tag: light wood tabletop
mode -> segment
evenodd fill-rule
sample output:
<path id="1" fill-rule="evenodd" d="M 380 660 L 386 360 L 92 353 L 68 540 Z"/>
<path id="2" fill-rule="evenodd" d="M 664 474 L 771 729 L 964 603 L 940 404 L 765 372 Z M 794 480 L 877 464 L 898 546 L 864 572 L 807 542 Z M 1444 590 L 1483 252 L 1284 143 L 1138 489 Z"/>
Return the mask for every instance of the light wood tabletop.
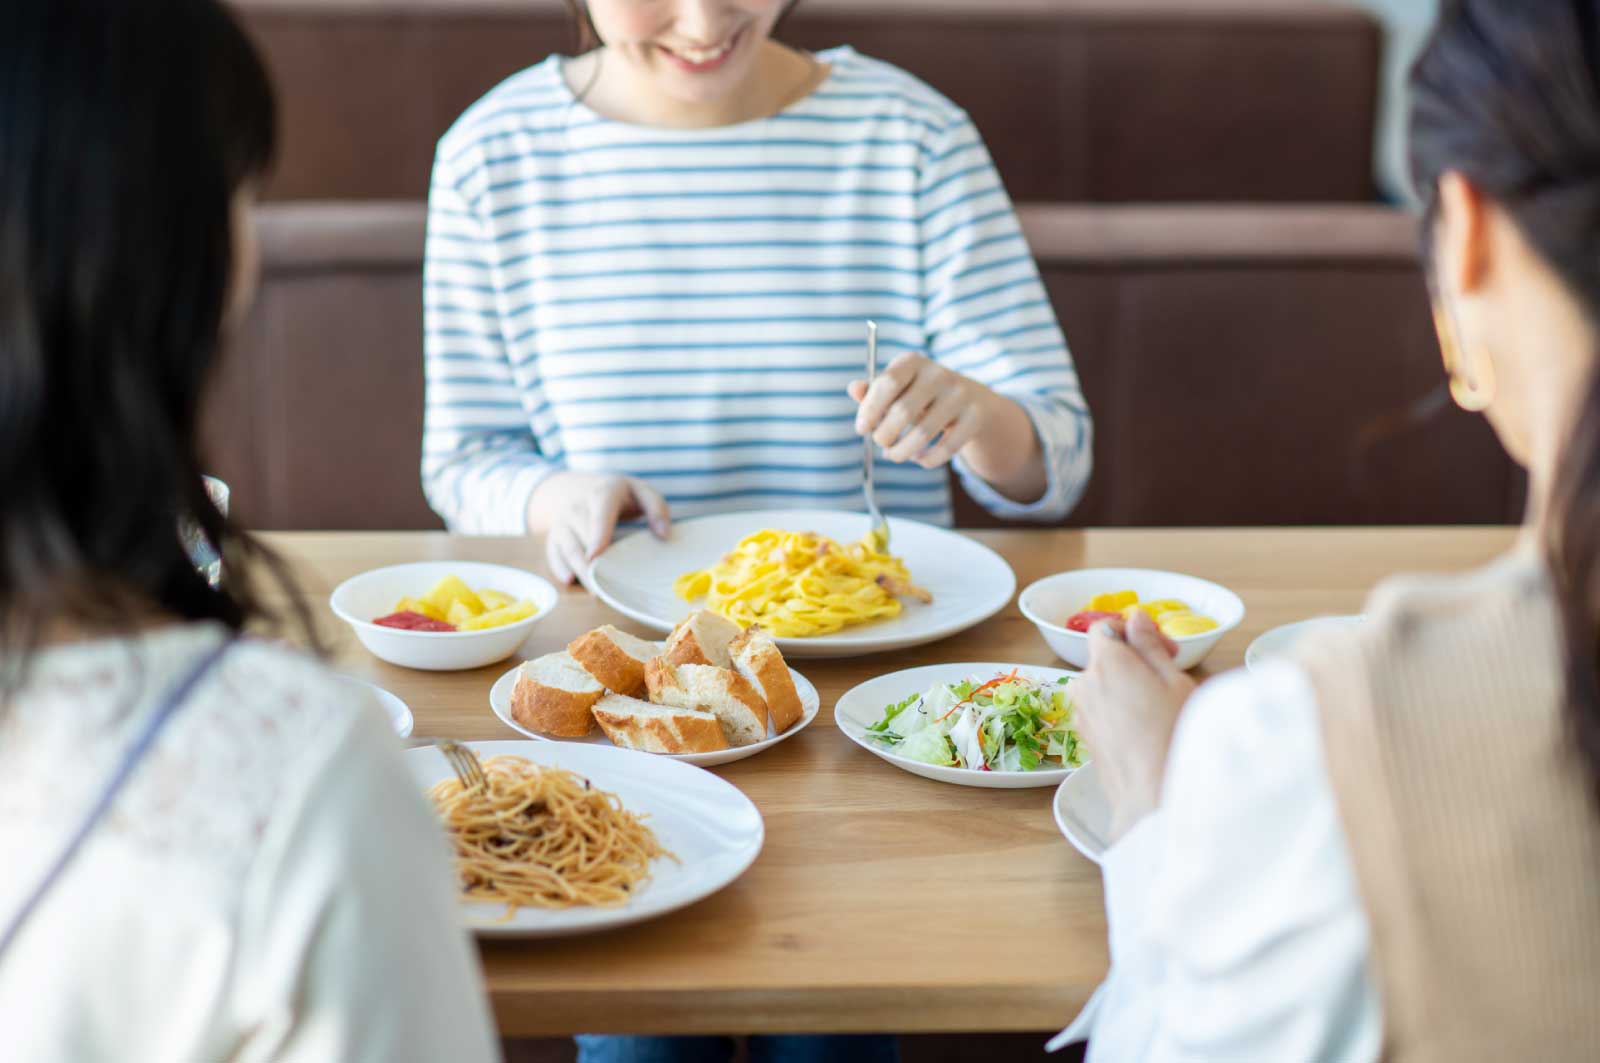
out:
<path id="1" fill-rule="evenodd" d="M 748 795 L 766 819 L 766 846 L 749 873 L 710 899 L 650 923 L 586 937 L 482 945 L 487 985 L 502 1034 L 1040 1031 L 1066 1024 L 1104 975 L 1108 964 L 1099 870 L 1067 844 L 1052 821 L 1050 788 L 1010 791 L 959 787 L 911 776 L 857 748 L 833 725 L 833 702 L 856 683 L 899 668 L 960 661 L 1060 664 L 1013 602 L 999 616 L 962 634 L 919 648 L 851 659 L 794 661 L 821 693 L 822 712 L 809 730 L 753 758 L 712 770 Z M 1506 528 L 998 531 L 972 533 L 1011 562 L 1021 587 L 1050 573 L 1083 567 L 1136 566 L 1180 571 L 1220 582 L 1244 598 L 1247 619 L 1220 642 L 1201 674 L 1238 666 L 1250 641 L 1268 628 L 1317 615 L 1358 612 L 1369 589 L 1392 571 L 1463 571 L 1508 549 L 1516 530 Z M 429 673 L 394 667 L 371 657 L 326 609 L 327 593 L 343 578 L 380 565 L 419 560 L 482 560 L 544 571 L 541 547 L 531 541 L 457 538 L 440 533 L 278 533 L 265 538 L 288 558 L 321 620 L 337 666 L 396 692 L 415 712 L 417 740 L 518 738 L 489 709 L 488 689 L 512 662 L 467 672 Z M 526 658 L 561 648 L 573 637 L 603 622 L 647 634 L 580 590 L 572 590 L 520 649 Z"/>

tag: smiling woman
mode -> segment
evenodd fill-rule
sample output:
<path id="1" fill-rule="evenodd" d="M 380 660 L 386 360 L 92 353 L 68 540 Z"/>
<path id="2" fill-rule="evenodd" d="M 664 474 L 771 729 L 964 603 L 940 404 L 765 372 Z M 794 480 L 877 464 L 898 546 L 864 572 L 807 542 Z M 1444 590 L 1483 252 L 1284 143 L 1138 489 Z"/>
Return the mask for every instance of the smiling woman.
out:
<path id="1" fill-rule="evenodd" d="M 808 55 L 770 38 L 788 5 L 777 0 L 592 0 L 582 10 L 601 45 L 573 58 L 554 57 L 508 79 L 467 111 L 441 140 L 433 172 L 425 278 L 426 407 L 421 477 L 430 503 L 457 532 L 543 536 L 552 572 L 570 582 L 609 543 L 618 521 L 641 516 L 662 536 L 673 518 L 756 508 L 861 507 L 862 438 L 871 437 L 892 464 L 877 471 L 878 503 L 892 515 L 951 524 L 950 465 L 974 499 L 1000 517 L 1060 519 L 1084 490 L 1091 463 L 1091 425 L 1071 359 L 1011 205 L 977 129 L 958 107 L 907 73 L 843 47 Z M 866 320 L 877 320 L 888 363 L 869 388 L 862 374 Z"/>

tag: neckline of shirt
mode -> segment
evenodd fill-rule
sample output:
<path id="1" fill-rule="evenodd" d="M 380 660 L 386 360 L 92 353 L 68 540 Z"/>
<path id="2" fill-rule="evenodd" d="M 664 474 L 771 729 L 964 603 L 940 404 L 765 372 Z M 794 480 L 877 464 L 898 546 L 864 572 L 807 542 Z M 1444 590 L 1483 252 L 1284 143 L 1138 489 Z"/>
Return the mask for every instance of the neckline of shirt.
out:
<path id="1" fill-rule="evenodd" d="M 605 127 L 608 131 L 623 130 L 631 134 L 655 136 L 667 140 L 703 137 L 709 134 L 725 135 L 760 132 L 775 119 L 802 114 L 814 108 L 826 90 L 839 84 L 841 72 L 857 57 L 854 49 L 846 44 L 813 53 L 814 60 L 828 67 L 828 73 L 809 92 L 770 115 L 723 125 L 699 127 L 678 127 L 647 125 L 613 119 L 594 110 L 573 92 L 564 75 L 562 67 L 568 56 L 552 55 L 545 62 L 563 103 L 572 115 L 580 119 L 583 126 Z"/>

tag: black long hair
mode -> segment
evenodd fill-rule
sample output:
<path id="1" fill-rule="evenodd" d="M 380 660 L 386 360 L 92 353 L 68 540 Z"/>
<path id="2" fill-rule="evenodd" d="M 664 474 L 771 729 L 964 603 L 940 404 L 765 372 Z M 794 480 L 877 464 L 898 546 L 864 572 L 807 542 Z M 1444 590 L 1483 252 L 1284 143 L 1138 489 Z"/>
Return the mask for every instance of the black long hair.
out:
<path id="1" fill-rule="evenodd" d="M 1412 164 L 1417 187 L 1435 199 L 1442 175 L 1458 171 L 1504 210 L 1584 307 L 1591 322 L 1600 329 L 1600 0 L 1452 0 L 1413 73 Z M 1552 492 L 1547 550 L 1562 614 L 1565 669 L 1571 728 L 1600 801 L 1600 370 L 1586 384 L 1576 431 L 1566 444 Z"/>
<path id="2" fill-rule="evenodd" d="M 189 620 L 215 619 L 236 630 L 268 613 L 250 575 L 264 551 L 226 520 L 205 492 L 196 434 L 202 400 L 217 361 L 236 248 L 230 213 L 237 193 L 265 171 L 274 152 L 275 104 L 265 68 L 235 19 L 215 0 L 4 0 L 0 5 L 0 662 L 11 680 L 53 621 L 117 633 L 135 612 Z M 179 519 L 193 521 L 225 558 L 225 586 L 216 590 L 193 568 L 179 536 Z"/>

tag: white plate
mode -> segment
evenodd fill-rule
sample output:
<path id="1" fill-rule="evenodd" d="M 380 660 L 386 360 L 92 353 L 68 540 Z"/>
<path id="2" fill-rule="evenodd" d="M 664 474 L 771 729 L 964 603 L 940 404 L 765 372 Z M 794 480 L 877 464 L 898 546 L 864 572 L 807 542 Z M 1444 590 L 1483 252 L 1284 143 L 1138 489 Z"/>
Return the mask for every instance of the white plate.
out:
<path id="1" fill-rule="evenodd" d="M 414 725 L 414 719 L 411 711 L 405 702 L 391 692 L 370 682 L 352 676 L 340 675 L 340 680 L 348 684 L 352 684 L 370 692 L 384 710 L 398 736 L 403 738 L 411 735 Z"/>
<path id="2" fill-rule="evenodd" d="M 1298 640 L 1319 630 L 1340 629 L 1360 624 L 1366 619 L 1362 615 L 1321 617 L 1280 626 L 1269 630 L 1254 640 L 1245 651 L 1245 667 L 1254 671 L 1265 662 L 1287 656 Z"/>
<path id="3" fill-rule="evenodd" d="M 1092 761 L 1076 771 L 1061 784 L 1056 793 L 1053 803 L 1054 818 L 1059 828 L 1070 843 L 1089 859 L 1098 863 L 1109 844 L 1111 809 L 1098 779 L 1097 771 Z"/>
<path id="4" fill-rule="evenodd" d="M 985 680 L 1018 668 L 1021 676 L 1042 683 L 1052 683 L 1062 677 L 1074 677 L 1080 673 L 1049 668 L 988 663 L 970 663 L 926 666 L 894 672 L 860 684 L 844 694 L 834 708 L 835 723 L 853 742 L 884 760 L 908 772 L 934 780 L 982 788 L 1031 788 L 1057 785 L 1074 772 L 1071 768 L 1044 769 L 1030 772 L 1002 772 L 933 765 L 903 757 L 869 739 L 867 728 L 881 719 L 887 706 L 926 690 L 936 683 L 950 683 L 973 677 Z"/>
<path id="5" fill-rule="evenodd" d="M 601 789 L 617 794 L 626 810 L 644 815 L 662 845 L 677 856 L 679 862 L 664 858 L 653 862 L 650 879 L 626 905 L 614 908 L 582 907 L 554 910 L 519 908 L 508 922 L 496 922 L 505 910 L 499 904 L 477 903 L 463 905 L 468 926 L 481 937 L 557 937 L 619 927 L 660 916 L 703 899 L 735 880 L 754 862 L 764 843 L 764 826 L 759 811 L 739 790 L 709 772 L 665 758 L 615 748 L 516 740 L 467 743 L 483 758 L 506 753 L 580 773 Z M 453 774 L 435 746 L 408 749 L 406 755 L 417 781 L 426 789 Z"/>
<path id="6" fill-rule="evenodd" d="M 782 653 L 788 658 L 838 658 L 911 647 L 952 635 L 994 615 L 1009 603 L 1017 585 L 1011 568 L 996 552 L 961 534 L 916 522 L 890 517 L 891 551 L 905 561 L 914 582 L 933 594 L 930 606 L 906 599 L 900 616 L 848 628 L 826 636 L 775 639 Z M 654 630 L 668 632 L 678 620 L 704 604 L 685 602 L 672 592 L 677 576 L 712 565 L 747 535 L 766 528 L 818 532 L 841 542 L 858 541 L 868 530 L 869 518 L 862 513 L 822 510 L 765 510 L 717 515 L 676 522 L 666 542 L 642 532 L 618 541 L 590 565 L 588 584 L 607 605 Z"/>
<path id="7" fill-rule="evenodd" d="M 761 742 L 712 752 L 684 754 L 644 754 L 682 762 L 701 767 L 710 767 L 745 759 L 792 737 L 808 726 L 816 717 L 820 708 L 819 696 L 814 686 L 802 675 L 790 668 L 790 673 L 802 703 L 803 713 L 801 719 L 781 735 L 774 735 L 769 721 L 767 738 Z M 496 716 L 511 728 L 536 741 L 617 749 L 601 729 L 595 728 L 589 735 L 579 738 L 565 738 L 541 734 L 527 729 L 514 719 L 511 712 L 511 701 L 520 665 L 501 676 L 490 690 L 490 704 Z"/>

